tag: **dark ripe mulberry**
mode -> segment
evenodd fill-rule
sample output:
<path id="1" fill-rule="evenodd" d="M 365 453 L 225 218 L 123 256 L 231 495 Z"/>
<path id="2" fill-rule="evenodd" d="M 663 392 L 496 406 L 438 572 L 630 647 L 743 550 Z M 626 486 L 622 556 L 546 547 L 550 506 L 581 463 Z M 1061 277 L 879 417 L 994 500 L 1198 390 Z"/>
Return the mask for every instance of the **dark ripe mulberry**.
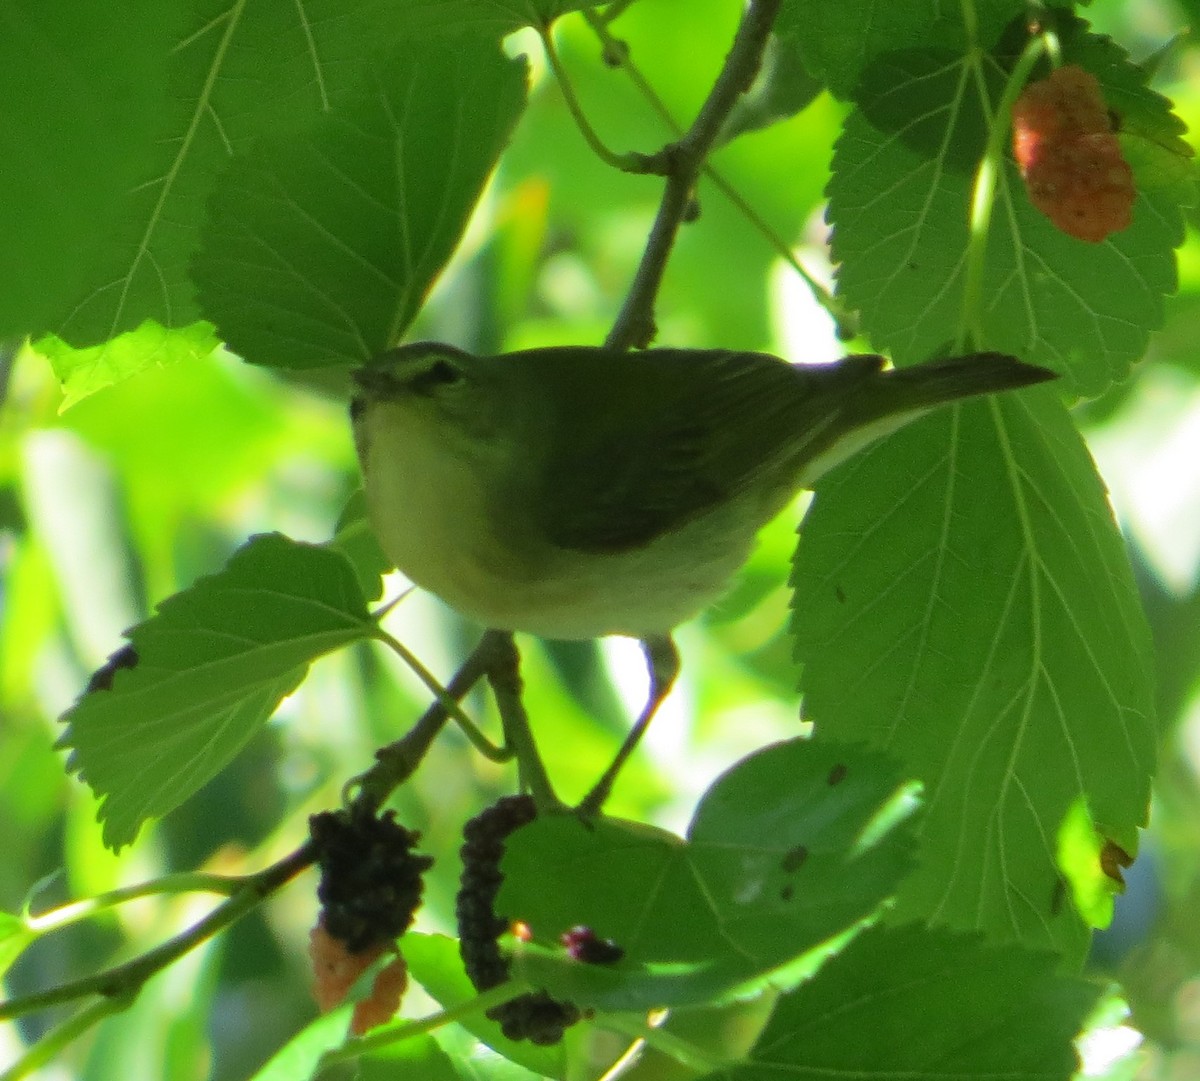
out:
<path id="1" fill-rule="evenodd" d="M 574 1004 L 556 1000 L 542 990 L 521 995 L 487 1011 L 487 1016 L 498 1023 L 506 1038 L 516 1041 L 526 1039 L 535 1044 L 544 1046 L 559 1043 L 566 1028 L 580 1020 L 581 1012 Z"/>
<path id="2" fill-rule="evenodd" d="M 476 989 L 485 990 L 504 982 L 508 977 L 509 967 L 499 948 L 497 939 L 507 929 L 509 921 L 495 912 L 494 904 L 503 878 L 499 865 L 504 853 L 506 839 L 510 834 L 536 817 L 536 808 L 532 797 L 522 795 L 504 797 L 465 824 L 463 832 L 465 842 L 461 849 L 462 871 L 456 905 L 460 950 L 466 972 Z"/>
<path id="3" fill-rule="evenodd" d="M 468 976 L 477 990 L 485 990 L 503 983 L 509 976 L 509 964 L 499 948 L 498 939 L 508 928 L 511 920 L 495 912 L 495 901 L 504 878 L 500 866 L 508 835 L 536 818 L 536 807 L 531 797 L 522 795 L 502 798 L 465 824 L 461 854 L 463 866 L 456 906 L 461 956 Z M 489 1010 L 486 1016 L 500 1024 L 504 1036 L 513 1040 L 527 1039 L 542 1046 L 559 1042 L 565 1029 L 580 1019 L 580 1011 L 574 1004 L 559 1002 L 541 990 L 524 994 Z"/>
<path id="4" fill-rule="evenodd" d="M 310 818 L 310 833 L 315 846 L 322 877 L 316 893 L 323 906 L 321 922 L 330 935 L 343 943 L 350 952 L 360 952 L 397 938 L 409 928 L 421 898 L 423 873 L 433 864 L 432 858 L 412 852 L 420 834 L 400 826 L 391 811 L 379 816 L 363 810 L 318 813 Z"/>

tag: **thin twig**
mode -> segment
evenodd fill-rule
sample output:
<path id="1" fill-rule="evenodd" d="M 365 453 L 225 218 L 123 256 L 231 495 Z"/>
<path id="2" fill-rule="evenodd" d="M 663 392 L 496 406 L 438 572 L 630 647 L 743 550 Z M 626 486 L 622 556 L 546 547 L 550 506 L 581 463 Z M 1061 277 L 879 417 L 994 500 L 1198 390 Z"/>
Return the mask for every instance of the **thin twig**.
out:
<path id="1" fill-rule="evenodd" d="M 510 634 L 506 643 L 506 652 L 497 654 L 497 663 L 488 671 L 488 679 L 502 719 L 506 745 L 517 760 L 521 785 L 533 796 L 539 814 L 563 810 L 564 806 L 555 793 L 547 771 L 536 745 L 522 699 L 523 686 L 519 671 L 520 657 Z"/>
<path id="2" fill-rule="evenodd" d="M 39 1069 L 52 1063 L 60 1052 L 81 1035 L 109 1015 L 127 1009 L 132 1001 L 132 996 L 121 996 L 96 1000 L 78 1011 L 66 1020 L 40 1037 L 36 1044 L 29 1047 L 21 1057 L 0 1074 L 0 1081 L 19 1081 L 34 1074 Z"/>
<path id="3" fill-rule="evenodd" d="M 27 916 L 24 921 L 28 930 L 39 935 L 48 933 L 90 917 L 98 912 L 132 901 L 158 895 L 191 892 L 204 892 L 230 896 L 237 893 L 246 882 L 246 876 L 221 875 L 199 872 L 186 872 L 166 875 L 150 881 L 116 889 L 49 909 L 35 916 Z"/>
<path id="4" fill-rule="evenodd" d="M 590 123 L 579 102 L 567 72 L 559 57 L 553 38 L 551 25 L 545 25 L 538 29 L 549 66 L 554 75 L 564 102 L 582 136 L 594 153 L 607 164 L 619 170 L 632 173 L 648 172 L 650 160 L 646 155 L 632 152 L 621 154 L 610 149 L 603 141 Z"/>
<path id="5" fill-rule="evenodd" d="M 347 797 L 372 810 L 377 810 L 397 787 L 409 778 L 420 764 L 432 743 L 451 716 L 451 706 L 457 710 L 457 704 L 497 663 L 497 654 L 513 648 L 511 633 L 491 630 L 485 633 L 479 644 L 446 685 L 442 696 L 433 702 L 405 736 L 376 752 L 376 765 L 347 784 Z"/>
<path id="6" fill-rule="evenodd" d="M 344 1046 L 325 1052 L 320 1061 L 321 1068 L 326 1068 L 336 1063 L 354 1060 L 368 1053 L 388 1047 L 427 1032 L 432 1032 L 450 1023 L 484 1015 L 489 1009 L 508 1001 L 528 989 L 521 981 L 508 981 L 503 984 L 479 993 L 474 997 L 421 1019 L 398 1021 L 387 1027 L 376 1030 L 365 1036 L 348 1040 Z"/>
<path id="7" fill-rule="evenodd" d="M 261 902 L 314 862 L 316 853 L 311 841 L 306 843 L 285 858 L 244 880 L 243 886 L 226 901 L 185 932 L 130 961 L 81 979 L 62 984 L 48 990 L 16 997 L 0 1003 L 0 1021 L 91 995 L 99 995 L 105 998 L 131 1001 L 151 977 L 258 906 Z"/>
<path id="8" fill-rule="evenodd" d="M 392 649 L 435 697 L 449 716 L 454 719 L 474 746 L 488 757 L 495 757 L 493 747 L 471 719 L 466 714 L 455 699 L 410 649 L 376 623 L 373 633 L 374 637 Z"/>
<path id="9" fill-rule="evenodd" d="M 606 343 L 610 348 L 623 349 L 647 346 L 655 336 L 654 304 L 679 227 L 686 218 L 695 185 L 706 157 L 739 96 L 749 88 L 759 69 L 769 34 L 782 0 L 750 0 L 726 60 L 695 120 L 684 136 L 659 152 L 668 173 L 660 206 L 635 277 Z"/>
<path id="10" fill-rule="evenodd" d="M 854 313 L 845 306 L 841 299 L 813 276 L 798 259 L 790 244 L 773 228 L 719 169 L 706 159 L 702 174 L 733 206 L 752 227 L 806 284 L 816 300 L 835 322 L 839 338 L 844 340 L 855 336 L 857 319 Z M 630 58 L 623 42 L 614 36 L 608 26 L 608 20 L 600 17 L 594 9 L 586 9 L 581 13 L 596 35 L 607 56 L 619 58 L 619 65 L 637 90 L 672 133 L 678 137 L 683 134 L 683 127 L 675 118 L 666 103 L 636 64 Z"/>
<path id="11" fill-rule="evenodd" d="M 1031 71 L 1046 51 L 1045 39 L 1040 35 L 1029 40 L 1009 75 L 1002 96 L 990 125 L 987 143 L 976 174 L 970 214 L 969 232 L 960 317 L 954 345 L 956 354 L 978 346 L 984 339 L 982 323 L 983 313 L 984 274 L 986 267 L 986 254 L 998 179 L 1003 171 L 1004 145 L 1011 127 L 1013 108 Z M 980 95 L 986 103 L 986 87 L 980 86 Z"/>

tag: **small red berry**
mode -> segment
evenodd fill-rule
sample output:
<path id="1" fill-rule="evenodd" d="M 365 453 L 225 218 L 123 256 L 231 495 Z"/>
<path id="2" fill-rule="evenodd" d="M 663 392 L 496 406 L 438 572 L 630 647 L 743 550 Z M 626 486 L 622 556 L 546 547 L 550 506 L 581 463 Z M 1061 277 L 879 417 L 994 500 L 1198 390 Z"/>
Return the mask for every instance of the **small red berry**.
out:
<path id="1" fill-rule="evenodd" d="M 318 922 L 311 932 L 309 950 L 314 975 L 313 992 L 319 1007 L 323 1012 L 333 1009 L 345 1000 L 355 982 L 389 948 L 381 942 L 357 952 L 348 949 L 345 942 L 331 935 L 322 922 Z M 376 974 L 369 994 L 355 1004 L 350 1023 L 350 1033 L 360 1035 L 391 1020 L 397 1011 L 407 985 L 407 965 L 398 954 Z"/>
<path id="2" fill-rule="evenodd" d="M 572 928 L 560 935 L 560 941 L 572 958 L 583 963 L 603 965 L 617 963 L 624 955 L 624 950 L 612 940 L 599 937 L 590 927 L 581 925 Z"/>
<path id="3" fill-rule="evenodd" d="M 1015 104 L 1013 115 L 1013 151 L 1032 203 L 1061 231 L 1084 241 L 1097 242 L 1129 226 L 1136 192 L 1131 169 L 1123 157 L 1108 109 L 1095 76 L 1076 65 L 1067 65 L 1052 72 L 1048 78 L 1028 84 Z"/>

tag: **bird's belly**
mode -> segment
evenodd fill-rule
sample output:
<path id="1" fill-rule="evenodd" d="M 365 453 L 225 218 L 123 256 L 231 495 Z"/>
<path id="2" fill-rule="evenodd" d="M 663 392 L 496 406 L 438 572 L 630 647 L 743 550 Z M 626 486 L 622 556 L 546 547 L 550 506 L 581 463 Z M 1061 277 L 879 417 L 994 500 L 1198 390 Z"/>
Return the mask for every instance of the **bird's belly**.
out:
<path id="1" fill-rule="evenodd" d="M 384 550 L 406 576 L 460 612 L 490 627 L 533 633 L 547 638 L 578 639 L 614 634 L 638 636 L 668 631 L 719 597 L 747 554 L 753 535 L 734 542 L 705 535 L 703 530 L 690 527 L 655 539 L 647 546 L 626 552 L 598 553 L 552 548 L 514 550 L 491 533 L 487 515 L 468 511 L 470 500 L 453 502 L 453 512 L 445 502 L 424 502 L 425 512 L 411 516 L 408 528 L 398 530 L 381 521 L 377 527 Z M 405 500 L 413 509 L 423 501 Z"/>
<path id="2" fill-rule="evenodd" d="M 742 560 L 722 555 L 716 558 L 697 559 L 694 550 L 678 561 L 667 559 L 658 542 L 649 548 L 626 553 L 600 555 L 571 552 L 560 555 L 553 569 L 531 582 L 513 583 L 507 595 L 512 608 L 506 621 L 503 612 L 494 613 L 502 625 L 552 638 L 589 638 L 610 634 L 624 634 L 638 637 L 668 631 L 703 609 L 725 591 L 727 581 Z"/>
<path id="3" fill-rule="evenodd" d="M 668 631 L 719 597 L 749 551 L 758 521 L 729 506 L 636 549 L 620 552 L 586 552 L 550 546 L 525 530 L 511 514 L 501 525 L 470 466 L 438 454 L 420 455 L 421 442 L 387 450 L 408 463 L 408 469 L 370 468 L 366 474 L 372 521 L 384 552 L 413 583 L 435 594 L 452 607 L 490 627 L 534 633 L 549 638 L 589 638 L 612 634 L 645 635 Z"/>
<path id="4" fill-rule="evenodd" d="M 720 596 L 741 560 L 729 557 L 697 562 L 694 552 L 681 564 L 665 565 L 645 550 L 613 555 L 562 553 L 547 557 L 535 574 L 510 566 L 486 566 L 467 547 L 451 553 L 443 550 L 437 560 L 425 566 L 412 565 L 406 573 L 418 584 L 436 594 L 453 607 L 488 626 L 532 633 L 548 638 L 581 639 L 619 633 L 638 637 L 667 631 L 686 620 Z"/>
<path id="5" fill-rule="evenodd" d="M 455 608 L 489 626 L 527 632 L 549 638 L 580 639 L 620 633 L 637 637 L 669 631 L 720 597 L 748 553 L 752 536 L 730 546 L 727 538 L 705 538 L 695 529 L 659 537 L 644 548 L 618 553 L 585 553 L 562 549 L 544 551 L 533 561 L 512 560 L 488 564 L 465 544 L 448 560 L 440 560 L 423 584 Z"/>

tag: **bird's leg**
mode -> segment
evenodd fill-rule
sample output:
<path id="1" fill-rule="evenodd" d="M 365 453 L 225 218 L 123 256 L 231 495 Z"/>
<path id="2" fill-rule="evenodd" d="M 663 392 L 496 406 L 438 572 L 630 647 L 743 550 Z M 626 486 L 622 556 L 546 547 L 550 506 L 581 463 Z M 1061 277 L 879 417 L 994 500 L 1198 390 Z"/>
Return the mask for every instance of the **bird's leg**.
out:
<path id="1" fill-rule="evenodd" d="M 680 670 L 680 661 L 677 648 L 669 635 L 643 638 L 641 645 L 646 656 L 650 680 L 649 694 L 646 705 L 608 768 L 577 808 L 577 813 L 589 817 L 598 814 L 608 797 L 622 767 L 643 736 L 661 703 L 671 690 Z"/>
<path id="2" fill-rule="evenodd" d="M 523 685 L 519 670 L 520 657 L 511 633 L 488 631 L 495 637 L 494 650 L 486 675 L 497 703 L 505 738 L 505 749 L 517 759 L 520 784 L 531 793 L 540 814 L 564 809 L 564 804 L 557 798 L 535 743 L 521 696 Z"/>

